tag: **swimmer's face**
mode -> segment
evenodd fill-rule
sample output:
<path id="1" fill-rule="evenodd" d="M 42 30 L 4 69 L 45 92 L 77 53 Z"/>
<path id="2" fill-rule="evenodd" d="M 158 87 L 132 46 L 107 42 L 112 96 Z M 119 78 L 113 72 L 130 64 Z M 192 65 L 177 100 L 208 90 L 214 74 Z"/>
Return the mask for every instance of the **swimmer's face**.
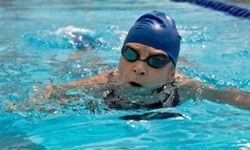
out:
<path id="1" fill-rule="evenodd" d="M 123 47 L 126 49 L 131 49 L 135 51 L 139 54 L 139 60 L 135 61 L 132 62 L 125 59 L 123 55 L 121 55 L 119 67 L 119 77 L 121 82 L 126 85 L 130 87 L 141 87 L 156 88 L 160 87 L 165 84 L 173 81 L 175 73 L 175 68 L 172 62 L 169 58 L 167 54 L 164 52 L 142 44 L 136 43 L 128 43 Z M 168 63 L 162 67 L 158 68 L 155 68 L 151 66 L 146 62 L 140 60 L 145 60 L 146 59 L 150 56 L 153 56 L 151 55 L 155 55 L 164 56 L 162 57 L 169 61 L 169 63 Z"/>

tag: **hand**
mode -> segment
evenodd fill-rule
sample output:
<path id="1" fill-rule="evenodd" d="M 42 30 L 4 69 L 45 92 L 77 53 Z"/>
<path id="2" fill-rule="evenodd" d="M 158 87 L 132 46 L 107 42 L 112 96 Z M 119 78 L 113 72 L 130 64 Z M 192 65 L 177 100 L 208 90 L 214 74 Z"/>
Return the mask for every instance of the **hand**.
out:
<path id="1" fill-rule="evenodd" d="M 43 96 L 44 96 L 45 99 L 51 98 L 53 91 L 54 85 L 46 85 L 45 88 L 44 92 L 45 92 Z"/>

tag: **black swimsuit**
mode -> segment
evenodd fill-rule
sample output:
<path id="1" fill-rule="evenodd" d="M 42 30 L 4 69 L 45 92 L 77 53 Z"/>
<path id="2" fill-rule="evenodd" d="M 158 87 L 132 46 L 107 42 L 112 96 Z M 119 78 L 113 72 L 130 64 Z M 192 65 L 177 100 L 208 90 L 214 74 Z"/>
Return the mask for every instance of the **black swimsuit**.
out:
<path id="1" fill-rule="evenodd" d="M 106 104 L 109 108 L 116 109 L 153 109 L 169 107 L 174 107 L 180 104 L 180 100 L 178 92 L 178 89 L 175 82 L 172 82 L 172 83 L 164 85 L 160 88 L 156 89 L 151 92 L 153 93 L 151 94 L 164 92 L 164 93 L 166 96 L 166 98 L 155 103 L 148 104 L 132 103 L 126 104 L 126 106 L 122 103 L 119 102 L 123 100 L 117 93 L 116 88 L 117 87 L 112 86 L 108 87 L 108 89 L 109 93 L 104 97 L 104 100 Z M 114 72 L 110 73 L 108 78 L 110 79 L 113 77 L 113 73 Z M 171 90 L 166 90 L 169 89 Z"/>

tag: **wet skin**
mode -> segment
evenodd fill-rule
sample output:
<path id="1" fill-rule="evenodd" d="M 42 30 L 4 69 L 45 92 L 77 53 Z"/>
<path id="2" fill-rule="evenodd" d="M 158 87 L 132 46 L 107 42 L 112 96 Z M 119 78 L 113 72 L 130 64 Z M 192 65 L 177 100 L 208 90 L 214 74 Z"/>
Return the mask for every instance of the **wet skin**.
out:
<path id="1" fill-rule="evenodd" d="M 230 88 L 222 90 L 217 90 L 211 85 L 205 85 L 198 81 L 194 81 L 189 78 L 185 76 L 181 75 L 175 73 L 175 67 L 171 61 L 162 68 L 154 68 L 150 66 L 145 62 L 141 61 L 152 55 L 164 55 L 168 59 L 168 55 L 162 51 L 153 48 L 142 44 L 136 43 L 128 43 L 124 47 L 131 48 L 139 53 L 141 59 L 134 62 L 129 62 L 121 55 L 118 69 L 113 71 L 112 77 L 109 72 L 105 72 L 99 75 L 88 78 L 85 78 L 67 83 L 58 85 L 50 85 L 46 86 L 46 91 L 44 97 L 46 99 L 53 97 L 53 92 L 55 89 L 59 89 L 63 91 L 80 86 L 89 87 L 96 85 L 119 85 L 130 88 L 139 88 L 143 87 L 155 89 L 160 87 L 165 84 L 169 83 L 175 80 L 177 82 L 181 101 L 185 101 L 189 99 L 205 99 L 221 103 L 227 103 L 237 107 L 246 109 L 250 109 L 250 92 L 245 91 L 235 88 Z M 94 90 L 92 91 L 91 95 L 101 98 L 103 92 L 100 87 L 100 91 Z M 8 109 L 12 110 L 15 109 L 15 105 L 10 104 Z M 63 97 L 60 98 L 60 94 L 56 96 L 63 101 L 68 101 Z"/>

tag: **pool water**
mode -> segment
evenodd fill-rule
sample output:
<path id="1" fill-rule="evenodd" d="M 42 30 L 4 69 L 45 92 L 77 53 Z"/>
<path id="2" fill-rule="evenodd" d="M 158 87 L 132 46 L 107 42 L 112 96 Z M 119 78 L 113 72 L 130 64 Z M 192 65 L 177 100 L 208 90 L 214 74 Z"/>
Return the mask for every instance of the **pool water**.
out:
<path id="1" fill-rule="evenodd" d="M 148 112 L 147 110 L 132 110 L 126 111 L 112 110 L 106 111 L 105 106 L 100 100 L 96 100 L 100 105 L 99 110 L 94 113 L 83 106 L 85 102 L 94 98 L 83 93 L 79 99 L 63 106 L 53 105 L 57 102 L 47 100 L 27 102 L 27 99 L 32 99 L 33 95 L 39 95 L 43 92 L 42 87 L 50 83 L 62 83 L 98 74 L 105 70 L 111 70 L 117 67 L 122 43 L 128 29 L 138 17 L 144 13 L 155 9 L 164 11 L 176 20 L 177 27 L 182 37 L 182 43 L 180 55 L 193 65 L 178 65 L 177 71 L 196 80 L 200 80 L 206 84 L 213 84 L 219 89 L 231 87 L 236 87 L 246 91 L 250 91 L 250 31 L 249 20 L 240 19 L 218 12 L 185 3 L 174 3 L 167 0 L 162 0 L 155 2 L 148 0 L 130 1 L 114 0 L 100 1 L 96 0 L 52 1 L 35 1 L 1 0 L 0 5 L 0 27 L 1 31 L 0 38 L 0 149 L 143 149 L 245 149 L 250 149 L 250 111 L 238 108 L 225 104 L 220 104 L 205 100 L 195 101 L 191 99 L 185 103 L 174 108 L 168 108 L 153 110 L 158 111 L 178 112 L 186 117 L 146 121 L 131 121 L 118 119 L 122 116 Z M 92 39 L 102 39 L 102 44 L 94 45 L 93 50 L 82 51 L 82 57 L 77 59 L 70 59 L 73 53 L 80 52 L 68 36 L 56 32 L 69 27 L 83 31 Z M 51 110 L 57 110 L 49 113 L 41 112 L 32 107 L 25 111 L 18 109 L 11 112 L 6 111 L 9 102 L 23 102 L 24 107 L 34 104 L 45 105 Z"/>

